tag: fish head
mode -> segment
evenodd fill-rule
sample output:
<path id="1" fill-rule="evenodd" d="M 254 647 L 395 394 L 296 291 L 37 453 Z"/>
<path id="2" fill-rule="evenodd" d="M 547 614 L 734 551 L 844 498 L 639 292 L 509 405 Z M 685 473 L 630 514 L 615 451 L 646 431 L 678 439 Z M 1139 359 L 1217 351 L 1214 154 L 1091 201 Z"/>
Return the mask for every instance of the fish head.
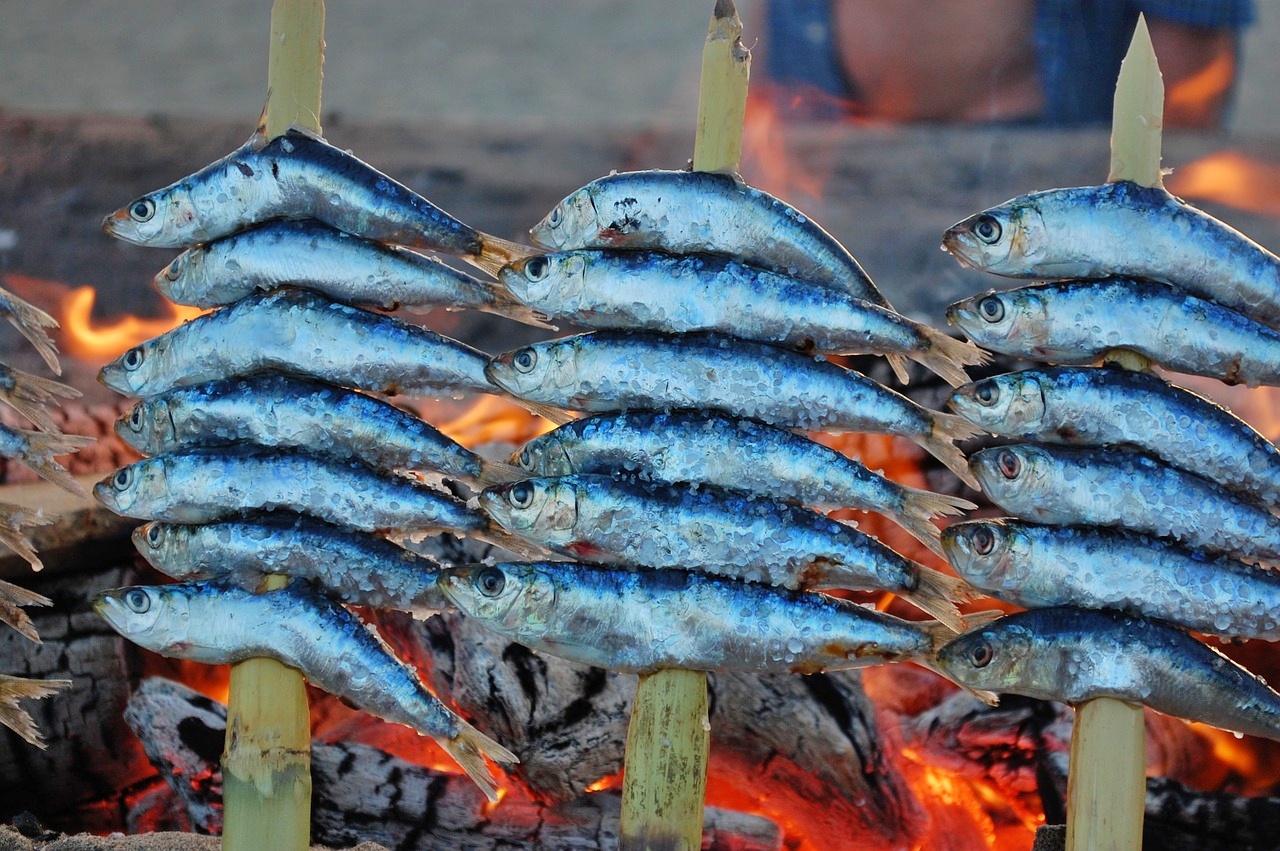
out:
<path id="1" fill-rule="evenodd" d="M 482 510 L 506 530 L 541 543 L 555 544 L 570 541 L 578 514 L 577 491 L 572 482 L 556 477 L 538 477 L 512 483 L 495 485 L 482 492 L 479 500 Z"/>
<path id="2" fill-rule="evenodd" d="M 99 381 L 110 389 L 127 396 L 150 395 L 143 392 L 159 369 L 168 346 L 167 335 L 161 335 L 131 348 L 101 368 L 98 377 Z"/>
<path id="3" fill-rule="evenodd" d="M 561 390 L 576 385 L 575 350 L 570 340 L 560 339 L 531 345 L 496 356 L 485 366 L 485 373 L 491 382 L 520 398 L 548 404 L 565 404 Z"/>
<path id="4" fill-rule="evenodd" d="M 208 261 L 208 250 L 202 246 L 195 246 L 179 254 L 173 261 L 154 277 L 153 283 L 157 291 L 173 302 L 186 305 L 206 306 L 201 294 L 210 290 L 208 279 L 210 268 Z"/>
<path id="5" fill-rule="evenodd" d="M 93 492 L 96 499 L 118 515 L 149 519 L 156 504 L 164 500 L 168 493 L 167 479 L 163 458 L 149 458 L 121 468 L 95 485 Z"/>
<path id="6" fill-rule="evenodd" d="M 996 434 L 1031 436 L 1038 428 L 1044 417 L 1046 406 L 1042 384 L 1032 373 L 1012 373 L 987 378 L 964 385 L 955 389 L 947 402 L 950 408 L 965 419 Z"/>
<path id="7" fill-rule="evenodd" d="M 1046 227 L 1039 207 L 1034 201 L 1025 198 L 1014 200 L 969 217 L 948 228 L 943 235 L 942 248 L 953 255 L 964 266 L 1013 277 L 1024 277 L 1038 274 L 1037 263 L 1043 256 L 1048 243 Z"/>
<path id="8" fill-rule="evenodd" d="M 93 599 L 92 608 L 120 634 L 144 648 L 167 656 L 182 656 L 189 643 L 192 621 L 188 596 L 190 586 L 168 585 L 164 586 L 131 586 L 102 592 Z"/>
<path id="9" fill-rule="evenodd" d="M 1018 574 L 1018 556 L 1022 550 L 1023 537 L 1017 529 L 997 520 L 977 520 L 953 523 L 942 531 L 941 544 L 949 562 L 961 577 L 979 589 L 987 591 L 999 590 L 1012 574 Z"/>
<path id="10" fill-rule="evenodd" d="M 575 296 L 581 291 L 588 263 L 585 255 L 579 252 L 565 252 L 533 256 L 518 260 L 502 268 L 498 275 L 500 281 L 522 303 L 553 316 L 561 312 L 560 308 L 565 300 Z"/>
<path id="11" fill-rule="evenodd" d="M 984 448 L 970 457 L 970 466 L 986 495 L 999 505 L 1017 514 L 1009 505 L 1027 505 L 1037 502 L 1037 496 L 1051 489 L 1051 459 L 1043 449 L 1030 443 Z"/>
<path id="12" fill-rule="evenodd" d="M 1018 623 L 1016 618 L 1004 617 L 965 632 L 941 647 L 936 653 L 936 662 L 941 672 L 959 685 L 975 691 L 1020 693 L 1035 676 L 1035 670 L 1038 664 L 1035 636 L 1030 629 Z"/>
<path id="13" fill-rule="evenodd" d="M 122 440 L 145 455 L 153 455 L 175 445 L 177 439 L 175 422 L 167 400 L 162 397 L 152 397 L 137 402 L 130 411 L 122 415 L 115 423 L 115 431 Z"/>
<path id="14" fill-rule="evenodd" d="M 200 560 L 191 555 L 191 539 L 189 526 L 153 521 L 135 528 L 131 537 L 136 550 L 154 567 L 169 576 L 180 581 L 203 578 L 198 566 Z"/>
<path id="15" fill-rule="evenodd" d="M 557 594 L 554 579 L 535 563 L 500 563 L 487 565 L 481 564 L 441 570 L 436 582 L 442 593 L 468 617 L 478 619 L 500 632 L 518 638 L 536 638 L 542 635 L 554 612 Z"/>
<path id="16" fill-rule="evenodd" d="M 1001 292 L 992 290 L 952 304 L 947 308 L 946 316 L 949 323 L 959 327 L 977 345 L 997 351 L 1009 353 L 1034 353 L 1045 344 L 1049 332 L 1048 311 L 1044 300 L 1034 286 Z"/>
<path id="17" fill-rule="evenodd" d="M 528 442 L 511 456 L 510 462 L 533 476 L 562 476 L 571 475 L 576 472 L 574 462 L 564 439 L 555 430 Z"/>
<path id="18" fill-rule="evenodd" d="M 586 237 L 594 237 L 600 226 L 594 198 L 594 187 L 589 185 L 572 193 L 564 199 L 537 224 L 530 231 L 530 238 L 536 246 L 553 249 L 562 249 L 568 247 L 579 247 L 591 243 Z"/>
<path id="19" fill-rule="evenodd" d="M 136 244 L 163 247 L 176 247 L 197 242 L 196 224 L 199 218 L 191 192 L 182 182 L 141 197 L 104 218 L 103 229 L 108 235 Z"/>

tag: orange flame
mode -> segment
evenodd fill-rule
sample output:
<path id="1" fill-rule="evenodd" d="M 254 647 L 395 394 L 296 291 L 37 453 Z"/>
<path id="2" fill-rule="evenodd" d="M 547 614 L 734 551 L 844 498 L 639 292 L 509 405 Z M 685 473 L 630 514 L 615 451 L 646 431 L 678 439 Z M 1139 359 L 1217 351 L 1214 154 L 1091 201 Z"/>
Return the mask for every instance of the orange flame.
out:
<path id="1" fill-rule="evenodd" d="M 1280 217 L 1280 163 L 1269 162 L 1250 157 L 1238 151 L 1227 150 L 1214 153 L 1177 169 L 1165 182 L 1169 191 L 1188 198 L 1219 203 L 1249 212 Z"/>
<path id="2" fill-rule="evenodd" d="M 165 332 L 204 313 L 201 309 L 175 305 L 164 300 L 168 315 L 153 319 L 145 319 L 134 316 L 126 316 L 109 323 L 95 324 L 91 316 L 97 293 L 92 286 L 82 286 L 69 291 L 61 300 L 59 321 L 64 330 L 64 342 L 68 354 L 89 362 L 102 363 L 118 356 L 131 347 Z"/>

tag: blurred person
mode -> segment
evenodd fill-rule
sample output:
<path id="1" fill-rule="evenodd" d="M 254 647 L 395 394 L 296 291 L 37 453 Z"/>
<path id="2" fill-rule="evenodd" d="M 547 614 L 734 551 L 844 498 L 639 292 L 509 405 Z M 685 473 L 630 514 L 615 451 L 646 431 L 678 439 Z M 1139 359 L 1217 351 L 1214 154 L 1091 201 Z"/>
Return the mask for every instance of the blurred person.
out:
<path id="1" fill-rule="evenodd" d="M 1241 31 L 1254 20 L 1253 0 L 762 0 L 760 38 L 754 49 L 765 85 L 760 88 L 785 115 L 795 118 L 862 117 L 889 121 L 998 122 L 1063 127 L 1110 123 L 1115 79 L 1140 11 L 1145 14 L 1166 86 L 1165 124 L 1171 127 L 1213 127 L 1222 124 L 1227 111 L 1239 61 Z"/>

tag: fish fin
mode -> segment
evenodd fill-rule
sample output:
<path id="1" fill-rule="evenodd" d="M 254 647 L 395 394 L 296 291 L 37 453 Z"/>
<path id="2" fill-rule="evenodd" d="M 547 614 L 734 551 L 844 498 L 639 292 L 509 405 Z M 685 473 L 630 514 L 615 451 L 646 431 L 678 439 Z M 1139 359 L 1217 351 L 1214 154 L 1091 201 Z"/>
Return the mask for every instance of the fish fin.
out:
<path id="1" fill-rule="evenodd" d="M 932 415 L 932 433 L 916 441 L 953 472 L 967 485 L 975 490 L 980 490 L 980 485 L 970 469 L 965 455 L 953 442 L 968 439 L 982 433 L 980 428 L 956 415 L 934 411 Z"/>
<path id="2" fill-rule="evenodd" d="M 98 440 L 93 437 L 72 434 L 68 435 L 55 432 L 42 432 L 16 429 L 27 442 L 29 453 L 17 459 L 28 466 L 44 479 L 74 494 L 88 498 L 89 494 L 53 456 L 71 453 L 94 443 Z"/>
<path id="3" fill-rule="evenodd" d="M 0 722 L 15 732 L 29 743 L 41 749 L 46 747 L 31 716 L 17 705 L 19 699 L 38 699 L 49 696 L 71 685 L 71 680 L 39 680 L 0 675 Z"/>
<path id="4" fill-rule="evenodd" d="M 548 551 L 532 542 L 495 527 L 487 530 L 468 533 L 470 536 L 508 551 L 522 558 L 530 560 L 542 560 L 547 558 Z"/>
<path id="5" fill-rule="evenodd" d="M 510 483 L 528 478 L 529 474 L 518 466 L 502 461 L 482 459 L 481 464 L 481 471 L 476 480 L 482 489 L 493 485 Z"/>
<path id="6" fill-rule="evenodd" d="M 906 356 L 899 354 L 886 354 L 885 357 L 899 382 L 904 385 L 909 384 L 910 380 Z"/>
<path id="7" fill-rule="evenodd" d="M 450 755 L 484 793 L 490 801 L 496 803 L 499 799 L 496 782 L 484 760 L 486 756 L 495 762 L 506 763 L 519 763 L 517 756 L 469 724 L 459 719 L 459 731 L 451 740 L 440 736 L 436 740 Z"/>
<path id="8" fill-rule="evenodd" d="M 80 391 L 59 382 L 11 369 L 10 376 L 13 387 L 6 392 L 0 391 L 0 396 L 12 407 L 28 419 L 41 430 L 53 432 L 59 431 L 44 406 L 58 403 L 58 398 L 73 399 L 81 396 Z"/>
<path id="9" fill-rule="evenodd" d="M 6 290 L 0 289 L 0 295 L 7 303 L 9 322 L 33 345 L 44 361 L 55 374 L 61 375 L 62 370 L 59 363 L 57 347 L 44 329 L 49 328 L 58 328 L 59 324 L 51 315 Z"/>
<path id="10" fill-rule="evenodd" d="M 954 632 L 962 631 L 965 627 L 965 623 L 956 605 L 956 601 L 967 601 L 970 597 L 970 588 L 963 580 L 926 567 L 920 567 L 918 571 L 918 583 L 916 588 L 909 592 L 898 592 L 906 599 L 918 608 L 931 615 Z"/>
<path id="11" fill-rule="evenodd" d="M 503 267 L 512 263 L 545 252 L 534 247 L 507 240 L 492 235 L 480 233 L 481 251 L 479 255 L 464 256 L 462 259 L 495 277 Z"/>
<path id="12" fill-rule="evenodd" d="M 26 560 L 37 573 L 43 569 L 43 565 L 25 534 L 26 527 L 46 525 L 54 520 L 43 516 L 39 511 L 8 503 L 0 503 L 0 541 Z"/>
<path id="13" fill-rule="evenodd" d="M 971 342 L 959 340 L 933 328 L 922 326 L 923 332 L 929 344 L 927 351 L 913 354 L 913 358 L 919 363 L 942 378 L 955 388 L 967 383 L 972 379 L 964 372 L 963 366 L 977 366 L 987 364 L 991 359 L 991 354 Z"/>
<path id="14" fill-rule="evenodd" d="M 573 414 L 558 407 L 521 399 L 512 395 L 507 395 L 512 401 L 533 413 L 544 418 L 558 426 L 563 425 L 574 420 Z"/>
<path id="15" fill-rule="evenodd" d="M 490 312 L 507 317 L 528 325 L 555 331 L 559 331 L 559 326 L 550 323 L 550 317 L 526 305 L 514 297 L 507 288 L 498 283 L 485 282 L 494 296 L 494 303 Z"/>

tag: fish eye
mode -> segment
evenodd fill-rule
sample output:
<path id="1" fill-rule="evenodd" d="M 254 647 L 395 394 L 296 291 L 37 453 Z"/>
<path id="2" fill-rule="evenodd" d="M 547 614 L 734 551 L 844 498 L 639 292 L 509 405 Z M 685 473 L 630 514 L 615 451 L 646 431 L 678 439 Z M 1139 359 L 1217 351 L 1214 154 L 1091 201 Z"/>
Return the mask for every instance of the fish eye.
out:
<path id="1" fill-rule="evenodd" d="M 141 404 L 133 408 L 130 414 L 128 422 L 132 430 L 136 432 L 141 432 L 143 424 L 143 420 Z"/>
<path id="2" fill-rule="evenodd" d="M 527 279 L 532 282 L 536 282 L 542 280 L 546 275 L 549 269 L 549 263 L 545 257 L 539 256 L 535 256 L 526 261 L 524 269 L 524 274 Z"/>
<path id="3" fill-rule="evenodd" d="M 990 528 L 984 525 L 976 527 L 973 532 L 971 538 L 975 551 L 981 555 L 986 555 L 991 553 L 995 545 L 995 537 Z"/>
<path id="4" fill-rule="evenodd" d="M 126 467 L 117 471 L 113 479 L 113 484 L 116 489 L 122 491 L 128 489 L 132 482 L 133 478 L 133 469 L 130 467 Z"/>
<path id="5" fill-rule="evenodd" d="M 501 593 L 505 585 L 505 576 L 501 569 L 494 566 L 487 566 L 477 573 L 474 582 L 475 586 L 480 593 L 487 597 L 496 597 Z"/>
<path id="6" fill-rule="evenodd" d="M 126 370 L 132 371 L 137 369 L 141 366 L 145 359 L 145 352 L 141 346 L 129 349 L 123 357 L 122 363 Z"/>
<path id="7" fill-rule="evenodd" d="M 974 224 L 973 232 L 981 241 L 987 244 L 994 244 L 1000 240 L 1002 233 L 1001 225 L 996 218 L 988 214 L 983 214 L 978 217 Z"/>
<path id="8" fill-rule="evenodd" d="M 978 402 L 984 405 L 989 406 L 995 403 L 999 397 L 999 390 L 998 385 L 993 381 L 989 380 L 985 380 L 978 383 L 974 389 L 974 395 Z"/>
<path id="9" fill-rule="evenodd" d="M 527 470 L 532 470 L 534 463 L 533 454 L 529 448 L 523 448 L 519 453 L 517 457 L 517 462 L 520 467 Z"/>
<path id="10" fill-rule="evenodd" d="M 537 352 L 532 348 L 525 348 L 516 353 L 513 359 L 513 364 L 517 371 L 527 374 L 533 370 L 537 362 Z"/>
<path id="11" fill-rule="evenodd" d="M 994 650 L 990 642 L 982 641 L 972 647 L 969 653 L 969 662 L 976 668 L 981 668 L 985 667 L 992 661 L 994 654 Z"/>
<path id="12" fill-rule="evenodd" d="M 173 282 L 178 280 L 181 276 L 182 270 L 185 260 L 185 254 L 178 257 L 167 266 L 164 271 L 164 275 L 167 280 Z"/>
<path id="13" fill-rule="evenodd" d="M 549 227 L 554 228 L 558 227 L 562 223 L 563 217 L 562 205 L 557 205 L 547 217 L 547 223 Z"/>
<path id="14" fill-rule="evenodd" d="M 150 595 L 144 590 L 139 588 L 134 588 L 126 592 L 123 599 L 127 607 L 134 612 L 140 614 L 147 612 L 149 610 L 151 603 Z"/>
<path id="15" fill-rule="evenodd" d="M 1003 450 L 999 453 L 998 460 L 998 466 L 1001 473 L 1004 477 L 1011 480 L 1017 478 L 1021 469 L 1021 462 L 1018 456 L 1014 452 L 1007 450 Z"/>
<path id="16" fill-rule="evenodd" d="M 156 524 L 150 524 L 145 534 L 146 540 L 149 545 L 154 548 L 158 548 L 164 540 L 164 531 L 162 527 Z"/>
<path id="17" fill-rule="evenodd" d="M 992 295 L 984 298 L 979 302 L 978 309 L 981 316 L 987 321 L 992 323 L 999 322 L 1004 316 L 1004 309 L 1002 301 L 998 296 Z"/>
<path id="18" fill-rule="evenodd" d="M 507 495 L 508 501 L 515 507 L 519 509 L 529 508 L 533 500 L 534 490 L 533 486 L 527 482 L 519 482 L 512 486 Z"/>
<path id="19" fill-rule="evenodd" d="M 154 215 L 156 211 L 156 205 L 150 198 L 141 198 L 134 202 L 129 208 L 129 214 L 132 219 L 137 222 L 142 223 L 149 221 Z"/>

